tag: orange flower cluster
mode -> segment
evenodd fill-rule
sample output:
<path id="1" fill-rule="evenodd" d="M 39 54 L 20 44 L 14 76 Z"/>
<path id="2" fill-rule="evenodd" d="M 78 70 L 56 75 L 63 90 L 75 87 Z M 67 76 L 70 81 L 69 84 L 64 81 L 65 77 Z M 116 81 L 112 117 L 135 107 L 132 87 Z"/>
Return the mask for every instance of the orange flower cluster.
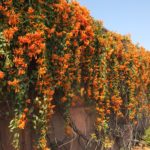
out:
<path id="1" fill-rule="evenodd" d="M 20 45 L 23 45 L 28 44 L 27 51 L 28 49 L 28 55 L 30 58 L 37 57 L 37 55 L 41 53 L 41 51 L 45 48 L 45 44 L 43 43 L 43 39 L 44 40 L 42 36 L 43 36 L 43 33 L 41 31 L 37 31 L 34 33 L 28 33 L 23 37 L 19 37 L 19 41 Z"/>
<path id="2" fill-rule="evenodd" d="M 4 36 L 9 43 L 13 38 L 15 32 L 19 30 L 18 29 L 17 27 L 13 27 L 8 29 L 7 29 L 3 31 Z"/>
<path id="3" fill-rule="evenodd" d="M 29 110 L 28 108 L 25 108 L 23 113 L 22 113 L 20 118 L 18 122 L 18 128 L 20 129 L 24 129 L 27 122 L 27 114 Z"/>

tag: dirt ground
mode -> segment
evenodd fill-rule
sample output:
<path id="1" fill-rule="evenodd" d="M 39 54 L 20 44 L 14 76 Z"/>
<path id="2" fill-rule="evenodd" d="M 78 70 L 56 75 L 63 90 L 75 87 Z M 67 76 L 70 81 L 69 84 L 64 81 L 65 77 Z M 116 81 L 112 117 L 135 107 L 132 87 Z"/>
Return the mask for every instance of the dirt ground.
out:
<path id="1" fill-rule="evenodd" d="M 150 150 L 150 147 L 144 146 L 137 146 L 132 149 L 133 150 Z"/>

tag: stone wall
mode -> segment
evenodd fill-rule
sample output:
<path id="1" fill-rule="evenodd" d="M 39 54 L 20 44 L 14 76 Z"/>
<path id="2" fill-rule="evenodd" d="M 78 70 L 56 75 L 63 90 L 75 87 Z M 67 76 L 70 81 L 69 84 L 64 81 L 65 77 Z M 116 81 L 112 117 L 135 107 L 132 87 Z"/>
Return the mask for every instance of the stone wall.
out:
<path id="1" fill-rule="evenodd" d="M 72 128 L 72 134 L 68 137 L 65 132 L 65 122 L 61 114 L 57 112 L 54 115 L 51 121 L 50 128 L 47 138 L 48 138 L 48 143 L 54 148 L 51 150 L 96 150 L 96 144 L 93 142 L 89 142 L 85 139 L 84 138 L 90 139 L 92 133 L 94 133 L 94 129 L 95 117 L 96 117 L 95 113 L 94 108 L 90 107 L 82 107 L 84 106 L 80 107 L 71 108 L 70 112 L 73 124 L 77 130 L 77 132 L 75 132 Z M 0 120 L 0 150 L 13 150 L 11 143 L 12 138 L 8 128 L 9 122 L 10 121 L 4 120 Z M 21 150 L 32 150 L 32 142 L 34 138 L 34 134 L 28 126 L 23 132 L 22 130 L 20 142 L 21 140 Z M 125 126 L 126 129 L 124 133 L 123 138 L 125 142 L 128 142 L 132 133 L 129 126 Z M 111 150 L 120 150 L 120 144 L 122 139 L 119 139 L 115 138 L 114 140 L 114 144 Z M 87 149 L 85 148 L 87 144 L 88 142 L 88 147 Z"/>
<path id="2" fill-rule="evenodd" d="M 55 143 L 58 147 L 55 148 L 62 150 L 66 148 L 70 150 L 78 150 L 82 149 L 82 144 L 84 147 L 85 141 L 80 137 L 72 130 L 72 134 L 69 138 L 66 134 L 65 131 L 65 122 L 63 118 L 60 113 L 56 112 L 51 121 L 50 128 L 48 135 L 49 142 L 51 143 Z M 93 127 L 95 119 L 95 115 L 91 108 L 81 107 L 75 107 L 77 108 L 72 108 L 70 111 L 71 117 L 73 122 L 76 127 L 85 137 L 89 138 L 91 133 L 94 132 L 94 128 Z M 11 143 L 12 138 L 8 128 L 9 122 L 8 120 L 0 120 L 0 150 L 13 150 Z M 27 127 L 21 134 L 21 140 L 20 138 L 21 144 L 21 150 L 32 150 L 32 142 L 34 135 L 29 127 Z"/>

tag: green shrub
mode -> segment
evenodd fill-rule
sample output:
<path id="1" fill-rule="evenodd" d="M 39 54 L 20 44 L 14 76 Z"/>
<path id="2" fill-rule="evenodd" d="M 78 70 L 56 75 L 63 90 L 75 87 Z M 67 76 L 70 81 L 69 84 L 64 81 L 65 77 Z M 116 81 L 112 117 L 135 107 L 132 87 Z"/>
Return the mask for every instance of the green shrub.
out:
<path id="1" fill-rule="evenodd" d="M 147 145 L 150 146 L 150 126 L 149 128 L 145 130 L 145 134 L 143 138 Z"/>

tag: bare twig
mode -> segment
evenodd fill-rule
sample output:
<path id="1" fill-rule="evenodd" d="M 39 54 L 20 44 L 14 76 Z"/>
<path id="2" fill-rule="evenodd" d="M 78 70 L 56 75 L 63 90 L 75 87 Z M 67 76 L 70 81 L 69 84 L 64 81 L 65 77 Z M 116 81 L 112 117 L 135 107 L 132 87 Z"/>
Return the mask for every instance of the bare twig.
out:
<path id="1" fill-rule="evenodd" d="M 73 142 L 76 138 L 77 136 L 76 132 L 73 131 L 74 135 L 74 137 L 70 140 L 69 141 L 64 143 L 57 147 L 59 147 L 59 148 L 63 147 L 63 146 Z"/>

